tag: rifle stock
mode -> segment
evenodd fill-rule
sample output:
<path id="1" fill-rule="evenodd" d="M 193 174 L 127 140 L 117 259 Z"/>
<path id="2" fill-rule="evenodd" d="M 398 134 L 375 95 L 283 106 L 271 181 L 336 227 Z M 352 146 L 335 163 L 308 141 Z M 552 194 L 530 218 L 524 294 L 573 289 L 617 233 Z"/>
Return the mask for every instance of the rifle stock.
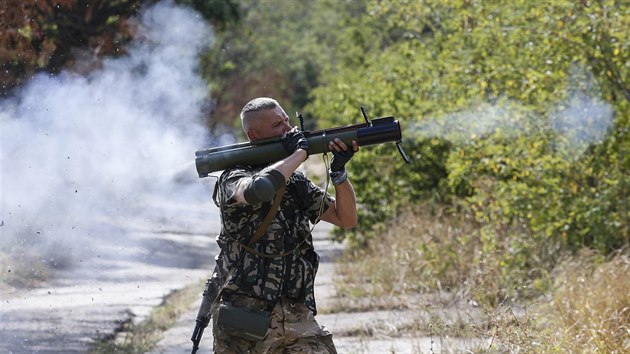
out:
<path id="1" fill-rule="evenodd" d="M 284 148 L 280 137 L 201 150 L 196 152 L 196 167 L 200 178 L 207 177 L 210 173 L 223 170 L 227 168 L 239 165 L 260 165 L 269 164 L 281 160 L 289 155 Z M 373 119 L 370 123 L 366 118 L 366 123 L 320 130 L 304 132 L 309 148 L 309 155 L 324 153 L 329 151 L 328 143 L 335 138 L 340 138 L 346 145 L 351 145 L 353 140 L 357 142 L 359 146 L 366 146 L 389 142 L 396 142 L 403 157 L 408 164 L 410 162 L 399 145 L 402 139 L 400 123 L 391 116 Z"/>
<path id="2" fill-rule="evenodd" d="M 191 339 L 193 346 L 191 353 L 195 354 L 199 348 L 199 345 L 205 329 L 208 325 L 210 321 L 215 300 L 217 299 L 219 290 L 213 279 L 208 279 L 205 286 L 202 297 L 202 301 L 196 319 L 196 324 Z"/>

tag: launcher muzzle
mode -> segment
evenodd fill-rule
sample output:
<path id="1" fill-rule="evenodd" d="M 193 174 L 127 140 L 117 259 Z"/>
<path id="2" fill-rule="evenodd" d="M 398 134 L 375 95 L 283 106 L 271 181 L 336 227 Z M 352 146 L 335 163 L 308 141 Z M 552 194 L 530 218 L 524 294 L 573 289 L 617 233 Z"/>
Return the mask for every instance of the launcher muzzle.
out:
<path id="1" fill-rule="evenodd" d="M 313 131 L 305 131 L 304 134 L 307 140 L 309 149 L 309 155 L 329 152 L 329 142 L 337 137 L 350 147 L 354 139 L 360 147 L 390 142 L 395 142 L 399 152 L 407 165 L 411 162 L 400 145 L 402 138 L 400 123 L 391 116 L 370 120 L 366 115 L 365 110 L 361 108 L 366 123 Z M 201 150 L 196 152 L 196 167 L 200 178 L 207 177 L 210 173 L 223 170 L 227 168 L 239 165 L 266 165 L 283 159 L 289 156 L 281 141 L 281 137 L 273 138 Z"/>

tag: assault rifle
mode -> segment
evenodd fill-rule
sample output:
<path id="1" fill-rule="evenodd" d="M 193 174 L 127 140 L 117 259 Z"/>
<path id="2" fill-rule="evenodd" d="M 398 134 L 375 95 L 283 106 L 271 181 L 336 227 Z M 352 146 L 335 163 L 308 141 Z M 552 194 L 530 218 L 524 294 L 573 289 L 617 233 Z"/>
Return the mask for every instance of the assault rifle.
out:
<path id="1" fill-rule="evenodd" d="M 346 145 L 351 146 L 354 139 L 360 147 L 390 142 L 395 142 L 399 152 L 406 163 L 411 163 L 400 144 L 402 139 L 400 123 L 391 116 L 374 119 L 370 121 L 363 107 L 360 107 L 366 122 L 358 124 L 314 131 L 303 131 L 308 143 L 310 155 L 329 152 L 328 142 L 336 138 L 341 139 Z M 200 178 L 207 177 L 210 173 L 223 170 L 238 165 L 263 165 L 282 160 L 289 155 L 281 142 L 281 137 L 248 142 L 201 150 L 196 152 L 196 167 Z M 299 115 L 300 121 L 303 129 L 303 117 Z"/>

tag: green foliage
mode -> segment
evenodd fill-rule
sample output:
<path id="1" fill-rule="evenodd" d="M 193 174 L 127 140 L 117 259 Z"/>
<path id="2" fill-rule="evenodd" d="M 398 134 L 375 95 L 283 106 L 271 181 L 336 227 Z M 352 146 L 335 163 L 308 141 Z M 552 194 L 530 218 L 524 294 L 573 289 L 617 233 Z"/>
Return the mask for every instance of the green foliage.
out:
<path id="1" fill-rule="evenodd" d="M 447 157 L 450 150 L 451 144 L 439 138 L 411 141 L 403 147 L 409 152 L 409 157 L 415 162 L 411 165 L 405 165 L 396 149 L 392 144 L 364 149 L 354 157 L 348 168 L 352 177 L 352 183 L 356 186 L 360 186 L 360 192 L 358 196 L 361 205 L 371 207 L 358 209 L 359 219 L 366 226 L 353 230 L 336 230 L 336 236 L 341 239 L 347 236 L 357 245 L 366 245 L 370 239 L 381 234 L 386 223 L 400 210 L 421 200 L 431 200 L 437 202 L 444 202 L 448 197 L 449 192 L 446 183 L 447 172 L 443 162 Z"/>
<path id="2" fill-rule="evenodd" d="M 73 49 L 86 50 L 97 56 L 118 55 L 124 53 L 124 46 L 132 36 L 130 27 L 127 19 L 136 14 L 141 4 L 139 0 L 96 1 L 91 4 L 77 0 L 53 1 L 21 0 L 4 0 L 0 12 L 0 96 L 8 95 L 14 87 L 27 80 L 39 69 L 55 74 L 75 60 Z"/>
<path id="3" fill-rule="evenodd" d="M 240 18 L 240 13 L 239 2 L 236 0 L 177 0 L 177 3 L 190 6 L 200 13 L 207 20 L 218 29 L 222 30 L 226 29 L 229 24 L 237 24 Z"/>
<path id="4" fill-rule="evenodd" d="M 339 60 L 322 74 L 308 111 L 328 123 L 348 123 L 359 105 L 367 105 L 374 115 L 393 115 L 402 120 L 404 136 L 416 161 L 412 168 L 396 164 L 391 156 L 383 157 L 383 148 L 364 150 L 352 165 L 352 179 L 363 207 L 359 228 L 347 237 L 364 245 L 383 222 L 409 203 L 439 195 L 442 201 L 459 196 L 458 207 L 474 216 L 480 227 L 481 257 L 501 250 L 500 266 L 505 284 L 514 284 L 528 276 L 527 270 L 552 262 L 557 248 L 590 246 L 609 251 L 628 243 L 628 122 L 628 55 L 630 47 L 627 9 L 616 1 L 576 2 L 558 0 L 551 2 L 516 1 L 509 5 L 474 1 L 373 1 L 357 24 L 382 32 L 371 41 L 355 40 L 348 51 L 349 58 Z M 422 183 L 423 173 L 441 177 L 440 182 Z M 446 142 L 437 155 L 430 142 L 437 138 Z M 360 29 L 346 28 L 339 36 L 353 38 Z M 380 178 L 373 178 L 373 171 L 382 171 Z"/>
<path id="5" fill-rule="evenodd" d="M 335 61 L 341 37 L 336 36 L 337 29 L 342 28 L 346 25 L 348 17 L 363 6 L 358 2 L 318 1 L 299 1 L 283 0 L 273 1 L 256 0 L 240 2 L 241 19 L 237 24 L 229 25 L 223 30 L 219 31 L 214 45 L 204 55 L 202 61 L 202 72 L 210 83 L 214 103 L 210 125 L 234 122 L 244 104 L 254 97 L 267 96 L 276 98 L 284 107 L 290 115 L 295 111 L 300 111 L 309 100 L 310 91 L 319 84 L 319 73 L 327 63 Z M 311 122 L 309 127 L 316 125 Z"/>

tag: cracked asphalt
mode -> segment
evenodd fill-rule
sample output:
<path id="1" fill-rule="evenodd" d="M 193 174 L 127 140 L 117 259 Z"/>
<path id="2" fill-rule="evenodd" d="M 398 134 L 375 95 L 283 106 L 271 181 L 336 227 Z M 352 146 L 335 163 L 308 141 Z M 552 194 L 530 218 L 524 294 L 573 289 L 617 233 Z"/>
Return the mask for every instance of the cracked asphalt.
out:
<path id="1" fill-rule="evenodd" d="M 67 269 L 58 271 L 40 287 L 32 290 L 2 291 L 0 305 L 0 353 L 86 353 L 99 338 L 113 335 L 123 322 L 140 322 L 170 293 L 206 277 L 216 252 L 215 235 L 218 229 L 216 211 L 207 205 L 164 204 L 160 206 L 168 210 L 178 210 L 176 219 L 149 219 L 101 220 L 104 229 L 115 229 L 126 236 L 98 250 L 99 256 L 86 257 Z"/>

